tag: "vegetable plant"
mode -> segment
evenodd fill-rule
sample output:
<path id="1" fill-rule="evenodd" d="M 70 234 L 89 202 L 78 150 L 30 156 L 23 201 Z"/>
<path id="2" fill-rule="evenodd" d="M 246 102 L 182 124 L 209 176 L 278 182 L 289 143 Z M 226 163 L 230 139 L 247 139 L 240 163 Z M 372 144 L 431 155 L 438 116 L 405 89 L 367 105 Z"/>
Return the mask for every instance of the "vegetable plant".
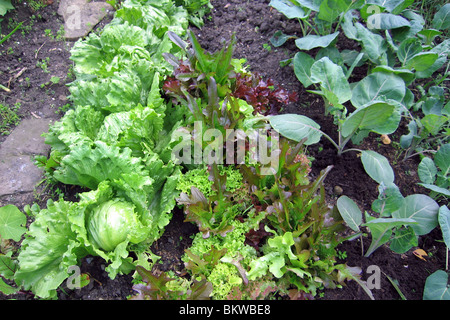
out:
<path id="1" fill-rule="evenodd" d="M 404 253 L 414 246 L 417 246 L 417 240 L 418 236 L 427 234 L 438 225 L 438 216 L 439 206 L 431 197 L 421 194 L 415 194 L 404 197 L 393 182 L 377 181 L 379 183 L 379 197 L 372 204 L 372 209 L 379 217 L 374 217 L 365 211 L 364 217 L 366 222 L 362 224 L 363 220 L 362 213 L 354 201 L 346 196 L 342 196 L 338 199 L 337 204 L 338 209 L 343 219 L 351 229 L 359 234 L 361 231 L 360 227 L 366 227 L 370 232 L 372 238 L 372 242 L 365 254 L 366 257 L 370 256 L 374 251 L 384 244 L 389 243 L 392 250 L 397 253 Z"/>
<path id="2" fill-rule="evenodd" d="M 444 241 L 447 248 L 446 255 L 446 263 L 445 270 L 438 270 L 434 272 L 434 273 L 427 277 L 425 284 L 423 295 L 423 300 L 450 300 L 450 288 L 448 282 L 448 265 L 450 242 L 450 211 L 447 206 L 442 205 L 439 209 L 439 225 L 440 225 Z"/>
<path id="3" fill-rule="evenodd" d="M 69 275 L 69 268 L 79 263 L 82 258 L 88 255 L 100 256 L 107 263 L 106 270 L 112 279 L 118 274 L 134 271 L 137 265 L 147 266 L 151 253 L 148 247 L 161 235 L 169 221 L 179 192 L 175 189 L 182 170 L 171 159 L 171 151 L 176 141 L 172 141 L 172 133 L 184 123 L 184 108 L 174 108 L 161 97 L 160 88 L 163 76 L 169 73 L 170 65 L 162 57 L 163 52 L 178 53 L 179 49 L 174 46 L 167 35 L 168 29 L 181 34 L 186 32 L 188 22 L 186 10 L 169 1 L 141 3 L 126 0 L 116 12 L 113 21 L 98 34 L 90 34 L 86 39 L 77 41 L 71 52 L 77 78 L 69 87 L 73 107 L 57 122 L 50 126 L 49 131 L 45 136 L 45 142 L 51 146 L 50 157 L 37 157 L 38 164 L 45 169 L 49 179 L 83 187 L 83 192 L 79 193 L 80 202 L 48 200 L 46 208 L 32 207 L 28 209 L 34 218 L 23 240 L 14 277 L 17 286 L 31 291 L 40 298 L 55 298 L 57 289 Z"/>
<path id="4" fill-rule="evenodd" d="M 21 240 L 22 236 L 27 230 L 25 226 L 27 218 L 15 205 L 6 205 L 0 208 L 0 292 L 1 292 L 7 295 L 15 293 L 20 289 L 7 284 L 4 280 L 14 280 L 14 275 L 18 267 L 17 255 L 13 242 L 18 242 Z"/>
<path id="5" fill-rule="evenodd" d="M 342 265 L 335 265 L 334 236 L 340 223 L 334 221 L 326 204 L 322 184 L 330 167 L 314 181 L 308 180 L 309 162 L 303 153 L 304 141 L 295 144 L 283 137 L 277 150 L 271 150 L 279 155 L 279 162 L 273 169 L 273 175 L 263 175 L 261 164 L 233 163 L 242 173 L 242 187 L 232 192 L 227 188 L 229 175 L 223 176 L 215 162 L 209 166 L 211 192 L 204 186 L 191 185 L 187 192 L 181 194 L 178 203 L 184 206 L 187 221 L 195 222 L 200 230 L 192 248 L 187 253 L 190 262 L 188 268 L 205 276 L 213 285 L 213 296 L 224 298 L 231 292 L 239 297 L 244 297 L 254 290 L 256 283 L 267 283 L 270 279 L 279 289 L 282 282 L 284 295 L 289 288 L 300 294 L 315 294 L 324 281 L 332 287 L 341 282 L 344 278 L 358 279 L 354 272 Z M 205 53 L 191 34 L 192 49 L 175 34 L 171 34 L 172 40 L 186 53 L 187 61 L 165 54 L 166 59 L 174 66 L 174 74 L 166 80 L 163 89 L 178 104 L 186 106 L 195 120 L 200 120 L 206 128 L 215 128 L 224 132 L 226 128 L 241 129 L 246 127 L 247 122 L 268 128 L 270 116 L 264 118 L 258 113 L 265 110 L 259 109 L 252 98 L 255 92 L 263 92 L 255 87 L 250 91 L 253 80 L 240 80 L 253 75 L 239 68 L 236 60 L 230 59 L 228 54 L 232 41 L 221 50 L 213 54 Z M 229 247 L 226 253 L 221 253 L 221 244 L 208 245 L 209 251 L 199 253 L 193 248 L 222 239 L 226 243 L 231 240 L 238 227 L 235 219 L 252 226 L 247 232 L 248 243 L 259 250 L 253 251 L 251 260 L 231 254 Z M 242 108 L 241 99 L 252 106 L 251 113 Z M 289 254 L 290 261 L 286 260 L 284 254 L 274 255 L 277 249 Z M 201 166 L 196 168 L 184 165 L 191 170 L 204 170 Z M 219 66 L 219 57 L 228 62 Z M 282 248 L 274 244 L 282 243 Z M 269 103 L 262 101 L 261 106 Z M 266 237 L 268 245 L 264 245 Z M 221 289 L 225 284 L 227 289 Z M 260 250 L 261 245 L 266 249 Z"/>
<path id="6" fill-rule="evenodd" d="M 450 144 L 446 144 L 441 146 L 439 150 L 434 155 L 434 160 L 429 157 L 424 157 L 419 164 L 418 169 L 418 174 L 421 181 L 420 185 L 430 190 L 432 196 L 435 198 L 442 196 L 448 199 L 450 197 L 449 184 L 450 160 Z"/>
<path id="7" fill-rule="evenodd" d="M 0 16 L 4 16 L 9 10 L 13 10 L 15 8 L 12 5 L 10 0 L 2 0 L 0 3 Z"/>

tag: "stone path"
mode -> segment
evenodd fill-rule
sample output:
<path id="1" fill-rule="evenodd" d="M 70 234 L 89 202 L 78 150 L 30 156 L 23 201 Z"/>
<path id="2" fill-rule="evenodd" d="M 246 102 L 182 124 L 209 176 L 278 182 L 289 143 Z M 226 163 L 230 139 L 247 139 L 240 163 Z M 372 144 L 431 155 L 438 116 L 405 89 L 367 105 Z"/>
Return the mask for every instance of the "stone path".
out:
<path id="1" fill-rule="evenodd" d="M 44 118 L 30 118 L 24 120 L 20 123 L 0 146 L 0 206 L 10 203 L 16 204 L 19 208 L 26 204 L 30 204 L 35 201 L 34 194 L 36 186 L 44 178 L 43 171 L 34 164 L 34 157 L 37 155 L 43 155 L 48 156 L 50 150 L 49 146 L 45 144 L 42 134 L 47 131 L 52 120 Z M 59 7 L 58 12 L 64 19 L 65 39 L 74 41 L 87 35 L 113 8 L 108 4 L 104 2 L 93 2 L 89 0 L 61 0 Z"/>
<path id="2" fill-rule="evenodd" d="M 24 202 L 32 200 L 34 190 L 37 183 L 43 179 L 43 172 L 34 163 L 34 156 L 39 155 L 43 155 L 47 156 L 49 151 L 49 146 L 44 143 L 44 139 L 41 135 L 48 130 L 51 119 L 42 119 L 30 118 L 22 121 L 0 146 L 0 203 L 13 201 Z M 20 197 L 21 201 L 13 198 Z"/>
<path id="3" fill-rule="evenodd" d="M 58 12 L 64 19 L 65 23 L 64 27 L 65 33 L 65 38 L 68 40 L 77 40 L 78 38 L 86 36 L 113 8 L 108 4 L 104 2 L 93 2 L 89 0 L 61 0 Z"/>

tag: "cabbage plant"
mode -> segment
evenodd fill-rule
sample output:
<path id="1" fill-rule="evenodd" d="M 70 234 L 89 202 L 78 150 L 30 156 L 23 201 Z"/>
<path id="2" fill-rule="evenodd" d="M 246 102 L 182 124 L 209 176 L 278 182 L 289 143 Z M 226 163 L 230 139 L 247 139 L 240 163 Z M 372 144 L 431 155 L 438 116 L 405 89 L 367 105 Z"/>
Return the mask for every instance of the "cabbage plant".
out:
<path id="1" fill-rule="evenodd" d="M 93 210 L 88 219 L 87 228 L 92 243 L 105 251 L 112 251 L 121 243 L 128 239 L 129 239 L 131 243 L 139 243 L 145 240 L 147 236 L 146 228 L 139 220 L 135 211 L 135 206 L 128 202 L 118 199 L 114 199 L 104 203 L 97 208 Z"/>

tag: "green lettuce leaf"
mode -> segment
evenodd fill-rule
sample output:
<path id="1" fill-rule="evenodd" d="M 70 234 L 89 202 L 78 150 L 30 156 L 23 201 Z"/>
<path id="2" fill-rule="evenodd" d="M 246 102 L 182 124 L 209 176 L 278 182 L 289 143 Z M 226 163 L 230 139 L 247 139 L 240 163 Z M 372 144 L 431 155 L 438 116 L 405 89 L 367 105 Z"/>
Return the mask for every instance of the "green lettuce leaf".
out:
<path id="1" fill-rule="evenodd" d="M 52 298 L 56 297 L 56 290 L 61 283 L 69 276 L 68 269 L 70 266 L 77 265 L 79 257 L 89 254 L 81 242 L 77 241 L 77 234 L 72 230 L 69 218 L 69 214 L 77 204 L 63 201 L 55 202 L 49 200 L 47 204 L 47 209 L 43 209 L 31 225 L 25 239 L 22 244 L 22 248 L 18 258 L 20 268 L 15 275 L 15 280 L 18 285 L 22 285 L 27 290 L 32 289 L 35 294 L 42 298 Z"/>
<path id="2" fill-rule="evenodd" d="M 92 143 L 85 143 L 74 146 L 69 155 L 65 156 L 61 162 L 61 166 L 55 170 L 54 177 L 59 181 L 66 184 L 77 185 L 92 189 L 96 189 L 99 183 L 106 180 L 120 179 L 123 174 L 127 174 L 135 172 L 147 176 L 149 175 L 144 170 L 141 159 L 132 157 L 130 148 L 120 148 L 115 146 L 111 146 L 101 141 L 96 141 Z"/>

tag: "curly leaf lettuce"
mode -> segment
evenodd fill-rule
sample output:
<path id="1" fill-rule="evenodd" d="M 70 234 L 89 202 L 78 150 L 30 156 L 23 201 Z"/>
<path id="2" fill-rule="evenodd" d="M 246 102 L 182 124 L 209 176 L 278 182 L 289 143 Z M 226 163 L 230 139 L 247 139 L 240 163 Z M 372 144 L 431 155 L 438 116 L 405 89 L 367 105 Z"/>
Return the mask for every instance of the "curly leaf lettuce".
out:
<path id="1" fill-rule="evenodd" d="M 119 179 L 117 183 L 105 181 L 101 182 L 96 190 L 80 194 L 80 201 L 76 203 L 62 200 L 55 202 L 49 200 L 46 209 L 40 210 L 26 235 L 19 258 L 19 268 L 15 275 L 15 280 L 18 285 L 22 285 L 26 290 L 31 290 L 38 296 L 42 298 L 55 298 L 57 289 L 69 275 L 68 271 L 71 266 L 78 265 L 81 259 L 88 255 L 101 256 L 108 264 L 106 270 L 111 278 L 115 278 L 117 274 L 128 273 L 136 267 L 137 261 L 129 254 L 134 251 L 138 257 L 161 235 L 164 228 L 170 220 L 171 211 L 175 203 L 174 196 L 177 175 L 168 178 L 168 183 L 159 180 L 162 189 L 147 193 L 142 190 L 149 186 L 146 182 L 146 178 L 135 175 L 130 175 L 126 183 Z M 106 217 L 97 213 L 115 203 L 119 203 L 126 211 L 126 218 L 115 224 Z M 139 246 L 144 242 L 146 246 Z M 115 219 L 111 215 L 109 219 Z"/>
<path id="2" fill-rule="evenodd" d="M 18 258 L 20 268 L 15 274 L 15 280 L 17 284 L 22 285 L 27 290 L 32 289 L 35 294 L 42 298 L 51 298 L 56 296 L 56 288 L 69 276 L 67 267 L 78 264 L 78 257 L 83 256 L 88 254 L 87 248 L 84 247 L 84 244 L 77 240 L 77 233 L 72 230 L 70 218 L 70 214 L 77 205 L 73 203 L 61 201 L 55 202 L 48 200 L 47 209 L 43 209 L 30 226 L 29 230 L 22 244 L 22 249 Z"/>

